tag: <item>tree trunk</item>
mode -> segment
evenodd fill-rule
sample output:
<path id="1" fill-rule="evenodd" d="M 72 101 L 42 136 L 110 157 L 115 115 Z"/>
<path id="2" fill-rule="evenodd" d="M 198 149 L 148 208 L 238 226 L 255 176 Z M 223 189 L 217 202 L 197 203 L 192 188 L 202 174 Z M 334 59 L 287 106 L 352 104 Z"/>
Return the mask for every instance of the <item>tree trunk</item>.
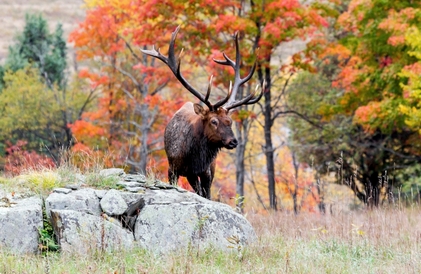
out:
<path id="1" fill-rule="evenodd" d="M 236 192 L 237 196 L 236 203 L 236 208 L 241 212 L 243 212 L 244 201 L 244 197 L 245 167 L 244 160 L 245 154 L 245 150 L 248 139 L 247 136 L 248 132 L 247 131 L 247 120 L 242 122 L 236 122 L 236 127 L 238 144 L 235 155 L 236 157 L 235 161 L 236 167 Z"/>
<path id="2" fill-rule="evenodd" d="M 326 208 L 324 198 L 324 187 L 322 182 L 318 173 L 316 173 L 315 180 L 316 178 L 316 183 L 317 193 L 319 197 L 319 201 L 318 206 L 319 212 L 323 214 L 323 216 L 326 212 Z"/>
<path id="3" fill-rule="evenodd" d="M 372 209 L 379 206 L 380 196 L 380 191 L 379 176 L 374 172 L 368 176 L 364 176 L 365 178 L 365 183 L 366 201 L 366 205 L 371 209 Z"/>
<path id="4" fill-rule="evenodd" d="M 145 104 L 141 104 L 141 114 L 142 118 L 141 123 L 141 138 L 140 136 L 141 141 L 139 155 L 139 164 L 138 168 L 140 173 L 146 175 L 146 169 L 149 150 L 148 147 L 148 137 L 150 128 L 149 127 L 149 117 L 150 119 L 149 105 Z"/>
<path id="5" fill-rule="evenodd" d="M 264 128 L 265 146 L 264 151 L 266 158 L 267 173 L 268 183 L 268 188 L 270 204 L 270 208 L 276 211 L 277 209 L 276 187 L 275 182 L 274 154 L 273 144 L 272 141 L 271 130 L 273 123 L 272 117 L 271 96 L 271 83 L 270 68 L 266 66 L 265 70 L 265 74 L 266 88 L 264 93 L 265 103 L 263 110 L 264 120 Z M 270 57 L 267 61 L 268 64 L 270 64 Z"/>
<path id="6" fill-rule="evenodd" d="M 292 161 L 294 168 L 294 190 L 292 193 L 293 204 L 294 214 L 297 215 L 298 215 L 299 211 L 298 200 L 297 202 L 298 190 L 299 186 L 298 183 L 299 169 L 300 163 L 297 161 L 295 152 L 292 151 Z"/>

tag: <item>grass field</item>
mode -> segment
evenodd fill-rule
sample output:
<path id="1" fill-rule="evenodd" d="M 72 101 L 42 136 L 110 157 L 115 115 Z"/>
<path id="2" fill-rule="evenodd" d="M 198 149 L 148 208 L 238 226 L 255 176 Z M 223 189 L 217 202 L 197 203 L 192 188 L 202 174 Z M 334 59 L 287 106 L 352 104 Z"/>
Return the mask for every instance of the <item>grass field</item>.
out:
<path id="1" fill-rule="evenodd" d="M 308 213 L 295 216 L 287 212 L 265 215 L 257 215 L 251 214 L 247 216 L 258 234 L 258 241 L 241 250 L 235 249 L 229 254 L 210 249 L 200 252 L 193 250 L 181 251 L 176 254 L 168 254 L 161 256 L 147 253 L 141 250 L 113 253 L 93 253 L 86 256 L 54 253 L 44 255 L 16 256 L 0 252 L 0 273 L 421 273 L 421 210 L 415 207 L 403 209 L 398 208 L 368 211 L 359 211 L 324 216 Z"/>

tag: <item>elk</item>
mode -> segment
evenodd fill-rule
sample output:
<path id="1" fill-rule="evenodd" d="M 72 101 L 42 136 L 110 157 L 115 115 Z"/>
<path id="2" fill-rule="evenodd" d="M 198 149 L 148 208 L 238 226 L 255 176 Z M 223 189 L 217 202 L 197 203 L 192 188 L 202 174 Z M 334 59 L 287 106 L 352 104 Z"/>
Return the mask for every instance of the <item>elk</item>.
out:
<path id="1" fill-rule="evenodd" d="M 171 184 L 177 184 L 179 176 L 185 177 L 196 193 L 210 200 L 210 190 L 215 172 L 215 163 L 216 157 L 221 148 L 234 149 L 238 143 L 231 128 L 232 120 L 229 115 L 229 111 L 242 105 L 248 105 L 257 103 L 263 95 L 263 90 L 257 95 L 258 87 L 252 92 L 240 100 L 235 101 L 235 97 L 240 86 L 250 80 L 256 68 L 256 61 L 247 76 L 241 79 L 240 72 L 241 55 L 239 49 L 238 34 L 234 35 L 236 54 L 235 62 L 223 53 L 225 60 L 212 60 L 220 65 L 231 66 L 235 72 L 234 84 L 231 83 L 226 97 L 213 104 L 209 100 L 213 76 L 211 76 L 205 96 L 190 85 L 182 75 L 180 69 L 181 60 L 175 57 L 174 46 L 180 27 L 176 28 L 171 38 L 167 57 L 161 54 L 159 49 L 142 50 L 143 53 L 158 59 L 165 63 L 171 70 L 180 83 L 192 94 L 203 103 L 206 107 L 190 102 L 185 103 L 174 115 L 166 127 L 164 135 L 164 144 L 169 164 L 168 179 Z"/>

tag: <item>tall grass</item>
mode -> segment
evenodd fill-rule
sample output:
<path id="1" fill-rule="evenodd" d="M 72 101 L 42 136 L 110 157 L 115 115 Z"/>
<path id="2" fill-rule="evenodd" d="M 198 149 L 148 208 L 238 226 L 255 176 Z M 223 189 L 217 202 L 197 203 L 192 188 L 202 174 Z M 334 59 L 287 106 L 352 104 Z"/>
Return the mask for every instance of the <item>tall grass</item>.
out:
<path id="1" fill-rule="evenodd" d="M 421 273 L 421 209 L 415 208 L 374 210 L 370 211 L 363 210 L 326 216 L 308 213 L 297 215 L 286 212 L 280 212 L 263 215 L 249 213 L 247 217 L 255 228 L 258 238 L 256 242 L 242 249 L 234 249 L 228 254 L 220 251 L 209 249 L 199 252 L 193 249 L 160 256 L 140 250 L 122 251 L 111 253 L 92 252 L 88 255 L 50 253 L 45 255 L 28 255 L 22 256 L 0 253 L 0 273 Z"/>

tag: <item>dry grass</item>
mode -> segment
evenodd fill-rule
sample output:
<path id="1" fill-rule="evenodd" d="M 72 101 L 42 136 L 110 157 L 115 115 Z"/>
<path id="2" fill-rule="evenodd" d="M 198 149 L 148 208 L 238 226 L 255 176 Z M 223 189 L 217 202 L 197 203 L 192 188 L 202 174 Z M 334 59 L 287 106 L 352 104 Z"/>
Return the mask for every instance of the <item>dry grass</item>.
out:
<path id="1" fill-rule="evenodd" d="M 421 249 L 421 211 L 417 208 L 395 209 L 353 212 L 322 216 L 315 214 L 302 214 L 297 216 L 284 212 L 268 215 L 249 214 L 248 218 L 255 227 L 259 240 L 240 252 L 234 250 L 229 255 L 212 249 L 199 253 L 193 250 L 185 251 L 161 257 L 138 250 L 129 252 L 103 253 L 95 253 L 85 256 L 54 253 L 42 256 L 16 256 L 0 252 L 0 273 L 171 273 L 368 273 L 421 273 Z"/>

